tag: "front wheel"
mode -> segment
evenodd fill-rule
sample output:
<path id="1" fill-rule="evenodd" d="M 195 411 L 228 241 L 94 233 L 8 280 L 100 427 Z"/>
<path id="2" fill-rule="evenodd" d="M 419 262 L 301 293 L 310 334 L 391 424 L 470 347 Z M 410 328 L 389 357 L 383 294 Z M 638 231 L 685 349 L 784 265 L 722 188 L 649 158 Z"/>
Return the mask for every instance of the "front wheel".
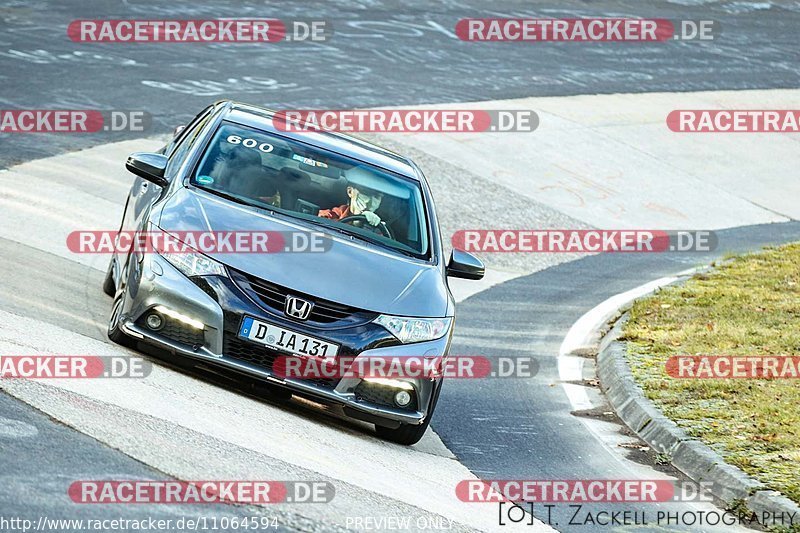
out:
<path id="1" fill-rule="evenodd" d="M 114 297 L 116 292 L 116 288 L 113 277 L 113 261 L 109 263 L 108 269 L 103 283 L 103 292 L 109 296 Z"/>
<path id="2" fill-rule="evenodd" d="M 120 327 L 125 301 L 126 290 L 122 289 L 116 297 L 112 306 L 112 309 L 108 324 L 107 335 L 110 340 L 115 343 L 127 347 L 133 347 L 133 339 L 123 332 Z"/>
<path id="3" fill-rule="evenodd" d="M 383 439 L 403 445 L 412 445 L 417 443 L 423 436 L 429 425 L 430 416 L 421 424 L 417 425 L 401 424 L 400 427 L 394 429 L 376 425 L 376 434 Z"/>

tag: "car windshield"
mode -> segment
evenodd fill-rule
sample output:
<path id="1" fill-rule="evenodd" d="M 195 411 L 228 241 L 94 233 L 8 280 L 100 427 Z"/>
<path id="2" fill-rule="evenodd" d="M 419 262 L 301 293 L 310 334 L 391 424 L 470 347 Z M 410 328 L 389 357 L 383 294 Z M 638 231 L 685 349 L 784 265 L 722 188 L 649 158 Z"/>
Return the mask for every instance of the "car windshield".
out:
<path id="1" fill-rule="evenodd" d="M 283 213 L 350 234 L 362 239 L 420 258 L 429 258 L 428 230 L 420 186 L 415 180 L 407 179 L 363 162 L 259 130 L 223 121 L 208 147 L 191 180 L 193 185 L 238 202 Z"/>

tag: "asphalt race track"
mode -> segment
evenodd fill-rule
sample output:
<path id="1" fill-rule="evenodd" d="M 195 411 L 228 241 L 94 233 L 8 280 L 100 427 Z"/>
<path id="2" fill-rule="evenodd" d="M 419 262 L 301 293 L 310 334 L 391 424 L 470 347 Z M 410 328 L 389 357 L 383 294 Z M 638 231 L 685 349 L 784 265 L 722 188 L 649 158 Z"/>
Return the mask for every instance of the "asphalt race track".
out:
<path id="1" fill-rule="evenodd" d="M 451 382 L 435 428 L 446 444 L 469 469 L 486 479 L 603 479 L 612 473 L 619 479 L 642 474 L 635 466 L 635 454 L 623 459 L 614 445 L 622 441 L 599 439 L 605 446 L 587 436 L 587 424 L 594 427 L 593 438 L 610 432 L 596 417 L 598 412 L 576 413 L 560 387 L 553 387 L 559 380 L 557 356 L 564 336 L 584 311 L 612 296 L 661 277 L 673 275 L 693 265 L 714 260 L 715 255 L 695 254 L 690 258 L 676 254 L 649 256 L 645 254 L 622 261 L 608 254 L 592 256 L 510 281 L 470 298 L 459 307 L 460 333 L 454 349 L 454 353 L 469 353 L 477 347 L 498 357 L 533 356 L 540 362 L 540 372 L 535 380 L 490 380 L 480 386 L 480 398 L 475 398 L 474 384 L 459 379 Z M 720 232 L 721 246 L 729 252 L 753 250 L 761 246 L 796 240 L 800 231 L 800 223 L 746 227 Z M 552 514 L 552 524 L 565 531 L 583 531 L 587 526 L 562 527 L 570 522 L 571 510 L 557 507 Z M 499 310 L 488 318 L 485 312 L 487 308 Z"/>
<path id="2" fill-rule="evenodd" d="M 491 8 L 479 0 L 407 3 L 369 0 L 291 3 L 242 1 L 226 9 L 208 1 L 166 3 L 150 0 L 133 2 L 10 0 L 0 7 L 0 79 L 3 84 L 0 105 L 8 108 L 49 109 L 142 109 L 151 112 L 157 132 L 169 132 L 212 100 L 230 98 L 275 108 L 344 108 L 490 100 L 532 96 L 797 87 L 799 73 L 788 59 L 795 51 L 794 31 L 800 11 L 798 2 L 664 1 L 600 0 L 589 5 L 579 0 L 556 2 L 492 2 Z M 324 43 L 278 43 L 269 47 L 254 45 L 146 45 L 104 44 L 76 45 L 68 40 L 65 28 L 72 20 L 98 18 L 202 18 L 257 15 L 296 19 L 318 18 L 331 22 L 336 37 Z M 566 43 L 537 44 L 493 43 L 473 45 L 459 41 L 452 30 L 461 17 L 545 16 L 550 17 L 625 16 L 717 21 L 726 39 L 715 42 L 678 42 L 588 47 Z M 90 145 L 135 137 L 135 133 L 109 132 L 98 136 L 0 137 L 14 145 L 0 156 L 0 166 Z"/>
<path id="3" fill-rule="evenodd" d="M 100 383 L 2 381 L 0 397 L 0 517 L 101 518 L 271 517 L 286 531 L 339 531 L 359 529 L 352 517 L 410 516 L 455 530 L 600 531 L 609 527 L 569 524 L 572 510 L 535 508 L 533 525 L 498 527 L 496 505 L 461 503 L 455 498 L 454 485 L 464 479 L 681 479 L 676 471 L 658 466 L 609 410 L 595 383 L 591 359 L 582 370 L 586 382 L 565 385 L 559 373 L 559 349 L 571 326 L 591 309 L 617 293 L 718 260 L 726 254 L 800 239 L 800 208 L 784 206 L 800 194 L 796 181 L 797 139 L 719 142 L 667 140 L 662 116 L 636 123 L 636 110 L 702 107 L 696 102 L 737 98 L 726 91 L 747 91 L 751 109 L 797 101 L 799 79 L 795 33 L 800 24 L 800 2 L 681 1 L 515 2 L 446 1 L 435 4 L 381 1 L 194 3 L 10 0 L 0 7 L 0 108 L 143 110 L 153 115 L 152 129 L 91 134 L 0 134 L 0 353 L 62 353 L 133 354 L 107 341 L 106 327 L 111 301 L 101 290 L 107 257 L 69 254 L 63 237 L 74 229 L 108 229 L 118 222 L 130 178 L 122 166 L 125 153 L 158 148 L 173 130 L 213 100 L 229 98 L 276 108 L 353 108 L 426 105 L 519 106 L 539 110 L 544 122 L 535 133 L 476 139 L 390 135 L 368 137 L 414 157 L 431 181 L 445 238 L 462 228 L 526 228 L 650 227 L 717 230 L 720 246 L 708 253 L 561 255 L 486 254 L 487 281 L 452 287 L 460 302 L 452 354 L 536 358 L 540 371 L 531 379 L 448 380 L 430 430 L 420 444 L 405 448 L 378 440 L 369 425 L 347 420 L 339 413 L 299 399 L 285 404 L 230 376 L 148 354 L 154 372 L 146 380 L 104 380 Z M 98 479 L 304 479 L 331 483 L 337 491 L 332 503 L 267 506 L 74 505 L 64 490 L 73 480 Z M 331 41 L 317 44 L 82 44 L 70 42 L 64 30 L 71 20 L 85 18 L 211 18 L 228 16 L 326 19 L 335 29 Z M 593 16 L 715 20 L 723 31 L 714 42 L 577 44 L 463 43 L 452 30 L 460 18 L 526 16 L 569 17 Z M 502 171 L 509 159 L 493 142 L 558 169 L 578 167 L 569 185 L 548 183 L 528 167 Z M 609 174 L 595 175 L 580 152 L 594 141 L 619 143 L 603 150 Z M 711 503 L 626 505 L 631 511 L 717 510 Z M 663 179 L 674 195 L 632 186 L 640 173 Z M 759 177 L 734 171 L 750 162 L 769 156 L 771 169 Z M 696 158 L 669 159 L 680 150 L 696 150 Z M 575 386 L 590 403 L 576 409 Z M 608 102 L 631 102 L 617 113 Z M 609 508 L 585 505 L 585 514 Z M 763 192 L 748 188 L 763 179 Z M 630 530 L 656 530 L 643 524 Z"/>

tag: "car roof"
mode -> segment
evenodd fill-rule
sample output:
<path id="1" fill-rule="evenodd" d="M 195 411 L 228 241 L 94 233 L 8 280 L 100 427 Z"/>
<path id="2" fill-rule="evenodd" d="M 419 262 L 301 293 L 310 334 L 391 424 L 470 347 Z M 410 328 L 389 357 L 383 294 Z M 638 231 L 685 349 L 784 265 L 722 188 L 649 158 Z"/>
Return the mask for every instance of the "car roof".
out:
<path id="1" fill-rule="evenodd" d="M 277 111 L 254 105 L 231 101 L 226 103 L 227 111 L 223 118 L 243 125 L 252 127 L 327 150 L 375 165 L 419 181 L 419 177 L 414 167 L 408 159 L 396 153 L 366 141 L 339 132 L 302 132 L 286 131 L 275 127 L 272 120 Z"/>

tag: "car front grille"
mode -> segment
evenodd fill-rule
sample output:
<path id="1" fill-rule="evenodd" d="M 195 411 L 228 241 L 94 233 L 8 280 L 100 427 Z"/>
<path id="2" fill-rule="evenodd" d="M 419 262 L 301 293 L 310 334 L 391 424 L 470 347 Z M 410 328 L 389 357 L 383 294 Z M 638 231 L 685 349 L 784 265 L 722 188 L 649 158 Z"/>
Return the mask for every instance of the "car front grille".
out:
<path id="1" fill-rule="evenodd" d="M 178 342 L 193 346 L 198 345 L 202 346 L 204 343 L 204 331 L 189 327 L 175 320 L 167 318 L 164 328 L 160 331 L 163 335 Z"/>
<path id="2" fill-rule="evenodd" d="M 224 334 L 223 351 L 224 356 L 252 364 L 258 367 L 271 372 L 275 361 L 281 354 L 277 352 L 243 341 L 229 334 Z"/>
<path id="3" fill-rule="evenodd" d="M 250 364 L 271 373 L 274 371 L 274 364 L 277 358 L 288 355 L 243 340 L 232 334 L 226 333 L 223 340 L 223 356 Z M 316 385 L 325 388 L 334 389 L 339 380 L 315 379 L 305 379 L 304 382 Z"/>
<path id="4" fill-rule="evenodd" d="M 256 298 L 261 304 L 272 310 L 283 314 L 287 296 L 291 295 L 311 301 L 314 305 L 307 320 L 314 323 L 329 324 L 339 322 L 366 322 L 375 318 L 377 314 L 329 301 L 320 299 L 279 286 L 268 281 L 239 271 L 233 271 L 232 276 L 239 286 Z"/>

